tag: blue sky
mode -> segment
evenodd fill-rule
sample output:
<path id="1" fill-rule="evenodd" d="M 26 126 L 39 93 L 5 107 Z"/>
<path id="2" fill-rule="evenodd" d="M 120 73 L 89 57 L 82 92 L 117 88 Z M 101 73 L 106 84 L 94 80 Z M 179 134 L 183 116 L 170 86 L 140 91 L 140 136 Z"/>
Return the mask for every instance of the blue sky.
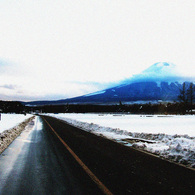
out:
<path id="1" fill-rule="evenodd" d="M 193 70 L 195 59 L 194 55 L 195 47 L 195 0 L 142 0 L 138 1 L 120 0 L 58 0 L 54 1 L 50 0 L 7 0 L 0 3 L 0 99 L 7 100 L 43 100 L 68 98 L 89 93 L 109 87 L 117 82 L 128 78 L 146 69 L 156 62 L 165 61 L 171 62 L 177 65 L 182 74 L 193 76 L 195 74 Z"/>

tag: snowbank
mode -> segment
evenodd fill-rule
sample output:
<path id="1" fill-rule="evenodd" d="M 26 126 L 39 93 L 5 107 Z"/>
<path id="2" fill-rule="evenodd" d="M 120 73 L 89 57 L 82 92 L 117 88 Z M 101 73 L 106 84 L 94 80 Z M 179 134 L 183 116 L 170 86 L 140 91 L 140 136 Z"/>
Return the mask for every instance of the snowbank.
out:
<path id="1" fill-rule="evenodd" d="M 20 121 L 22 117 L 20 115 L 19 117 L 12 114 L 13 118 L 13 121 L 11 122 L 15 121 L 15 125 L 15 127 L 8 129 L 10 130 L 5 130 L 0 133 L 0 154 L 9 146 L 16 137 L 20 135 L 20 133 L 24 130 L 28 123 L 29 124 L 34 118 L 34 116 L 30 115 L 27 116 L 23 118 L 23 120 L 24 121 L 20 123 Z M 10 116 L 12 115 L 7 115 L 7 119 L 11 119 Z M 14 123 L 12 123 L 8 125 L 8 126 L 13 126 L 14 124 Z M 7 120 L 7 122 L 8 124 L 9 120 Z M 4 118 L 4 122 L 5 124 L 5 120 Z M 7 126 L 7 123 L 6 125 L 3 127 Z M 26 117 L 26 120 L 24 120 L 25 119 Z"/>
<path id="2" fill-rule="evenodd" d="M 5 130 L 12 128 L 25 120 L 33 116 L 34 115 L 28 114 L 27 115 L 21 114 L 1 114 L 0 127 L 0 133 L 1 133 Z"/>
<path id="3" fill-rule="evenodd" d="M 159 156 L 163 158 L 195 168 L 195 116 L 149 116 L 143 116 L 135 115 L 137 116 L 129 115 L 128 116 L 122 115 L 108 115 L 86 114 L 49 114 L 49 115 L 60 119 L 65 121 L 70 124 L 80 128 L 86 131 L 109 138 L 122 143 L 129 146 L 150 152 Z M 129 122 L 131 124 L 135 123 L 132 128 L 132 133 L 131 130 L 127 130 L 129 126 Z M 148 131 L 148 129 L 152 128 L 155 123 L 155 131 L 152 130 Z M 117 127 L 121 126 L 120 125 L 126 128 L 123 129 Z M 100 125 L 101 124 L 107 124 L 107 127 Z M 138 126 L 141 129 L 137 130 Z M 116 123 L 117 128 L 114 127 Z M 125 127 L 125 123 L 128 125 Z M 134 130 L 133 127 L 137 127 Z M 181 131 L 181 127 L 184 129 Z M 171 134 L 167 134 L 168 131 Z M 93 123 L 95 120 L 96 124 Z M 74 119 L 79 118 L 76 120 Z M 169 125 L 165 124 L 168 123 Z"/>
<path id="4" fill-rule="evenodd" d="M 159 156 L 175 162 L 190 166 L 194 168 L 195 168 L 195 138 L 176 135 L 175 136 L 159 135 L 160 139 L 156 138 L 155 143 L 138 142 L 133 144 L 132 146 L 136 148 L 143 149 L 154 154 L 159 155 Z M 163 139 L 160 138 L 164 137 L 163 138 Z"/>

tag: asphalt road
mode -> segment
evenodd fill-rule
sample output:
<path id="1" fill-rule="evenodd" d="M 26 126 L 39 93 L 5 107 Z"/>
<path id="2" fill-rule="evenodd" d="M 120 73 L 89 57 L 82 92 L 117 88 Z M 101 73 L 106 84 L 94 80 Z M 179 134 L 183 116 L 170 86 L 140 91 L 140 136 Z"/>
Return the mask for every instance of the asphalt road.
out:
<path id="1" fill-rule="evenodd" d="M 33 130 L 26 134 L 26 139 L 20 145 L 20 139 L 15 140 L 5 152 L 0 157 L 0 194 L 103 194 L 98 185 L 93 181 L 70 153 L 65 146 L 58 138 L 62 139 L 89 169 L 103 184 L 107 188 L 114 194 L 195 194 L 195 171 L 183 167 L 125 146 L 99 136 L 92 134 L 71 126 L 59 120 L 45 116 L 46 121 L 40 118 L 39 119 L 43 125 L 39 125 Z M 14 148 L 22 148 L 13 153 Z M 51 127 L 55 132 L 51 131 Z"/>
<path id="2" fill-rule="evenodd" d="M 42 124 L 42 120 L 39 116 L 38 122 L 34 130 L 28 131 L 25 132 L 14 141 L 0 156 L 0 195 L 18 194 L 22 195 L 23 194 L 40 194 L 38 195 L 47 194 L 97 194 L 95 193 L 102 194 L 102 193 L 97 186 L 88 176 L 78 164 L 74 160 L 67 150 L 65 150 L 63 145 L 59 141 L 51 132 L 47 125 L 40 126 L 40 121 Z"/>

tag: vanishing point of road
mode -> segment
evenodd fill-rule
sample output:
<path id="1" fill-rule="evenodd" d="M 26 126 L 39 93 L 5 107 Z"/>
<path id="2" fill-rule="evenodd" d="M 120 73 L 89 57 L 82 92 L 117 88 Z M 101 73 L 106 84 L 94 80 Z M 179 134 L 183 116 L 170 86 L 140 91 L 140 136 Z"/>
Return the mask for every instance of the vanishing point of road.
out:
<path id="1" fill-rule="evenodd" d="M 195 171 L 161 159 L 152 155 L 145 153 L 93 134 L 69 125 L 61 120 L 46 116 L 36 116 L 36 126 L 30 130 L 25 130 L 0 156 L 0 195 L 15 194 L 79 194 L 85 195 L 90 194 L 195 194 Z"/>

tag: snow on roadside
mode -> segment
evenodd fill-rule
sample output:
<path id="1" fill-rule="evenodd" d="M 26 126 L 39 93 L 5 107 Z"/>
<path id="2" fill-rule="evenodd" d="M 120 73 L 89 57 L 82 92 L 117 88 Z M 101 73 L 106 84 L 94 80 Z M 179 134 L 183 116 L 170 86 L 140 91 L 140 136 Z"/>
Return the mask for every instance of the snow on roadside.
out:
<path id="1" fill-rule="evenodd" d="M 0 127 L 0 133 L 2 133 L 4 131 L 14 127 L 15 126 L 27 119 L 33 116 L 30 114 L 25 114 L 27 115 L 21 114 L 1 114 Z"/>
<path id="2" fill-rule="evenodd" d="M 181 121 L 189 121 L 189 117 L 191 119 L 191 124 L 184 124 L 182 127 L 190 128 L 189 135 L 186 133 L 188 129 L 183 129 L 184 135 L 176 134 L 167 134 L 160 130 L 159 133 L 152 133 L 137 131 L 139 132 L 133 132 L 121 129 L 122 128 L 115 128 L 107 126 L 107 127 L 99 125 L 98 123 L 102 124 L 101 123 L 101 115 L 93 114 L 94 115 L 86 114 L 79 115 L 78 120 L 75 120 L 75 114 L 71 115 L 72 114 L 47 114 L 49 115 L 63 120 L 72 125 L 80 128 L 86 131 L 91 132 L 98 135 L 102 135 L 110 139 L 112 139 L 125 144 L 132 147 L 150 152 L 159 156 L 163 158 L 195 168 L 195 137 L 193 133 L 195 133 L 195 116 L 182 116 L 172 116 L 171 120 L 173 119 L 175 127 L 174 125 L 164 132 L 166 132 L 169 130 L 170 133 L 173 128 L 177 129 L 178 125 L 181 125 Z M 159 125 L 162 125 L 164 123 L 162 121 L 164 117 L 160 116 L 158 119 L 156 115 L 156 119 L 154 116 L 153 120 L 159 120 Z M 105 124 L 109 124 L 111 116 L 116 120 L 116 116 L 113 115 L 109 115 L 108 119 Z M 139 118 L 139 122 L 140 128 L 142 127 L 143 116 Z M 145 128 L 149 128 L 153 124 L 151 121 L 152 116 L 149 120 L 150 120 L 149 126 Z M 98 124 L 90 123 L 90 117 L 92 117 L 91 121 L 96 121 Z M 118 117 L 116 122 L 120 124 L 120 117 Z M 138 122 L 137 115 L 134 122 Z M 71 119 L 71 116 L 74 116 L 73 119 Z M 181 133 L 181 130 L 179 130 L 178 133 Z M 86 121 L 86 117 L 88 122 L 82 122 Z M 165 128 L 168 128 L 167 124 Z M 177 133 L 177 131 L 175 131 L 173 132 Z M 157 122 L 155 125 L 157 126 Z"/>
<path id="3" fill-rule="evenodd" d="M 4 113 L 3 123 L 1 125 L 1 129 L 2 127 L 0 134 L 0 154 L 5 150 L 20 133 L 25 129 L 26 125 L 33 121 L 34 116 L 32 115 L 25 115 L 27 116 L 22 115 L 16 116 L 16 114 L 9 114 L 5 115 Z M 6 128 L 10 128 L 8 129 L 6 131 Z"/>

